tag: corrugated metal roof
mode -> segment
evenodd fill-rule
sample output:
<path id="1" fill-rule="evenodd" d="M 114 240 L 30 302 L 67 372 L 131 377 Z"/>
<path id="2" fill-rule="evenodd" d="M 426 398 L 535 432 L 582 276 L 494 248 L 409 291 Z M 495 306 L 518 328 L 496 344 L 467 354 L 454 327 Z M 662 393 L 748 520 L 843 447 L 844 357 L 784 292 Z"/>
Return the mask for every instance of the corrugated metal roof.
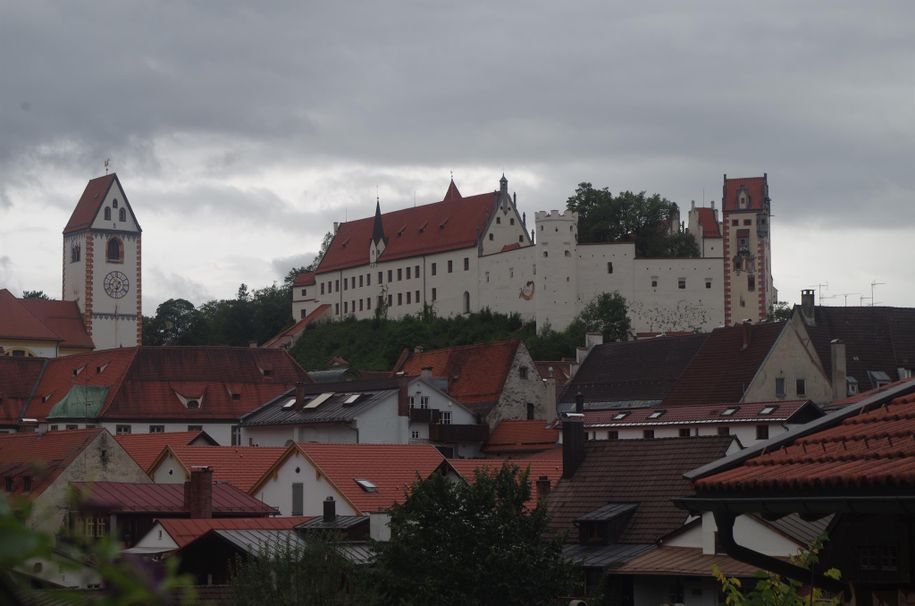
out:
<path id="1" fill-rule="evenodd" d="M 276 557 L 293 550 L 300 550 L 306 548 L 306 543 L 294 530 L 280 529 L 214 529 L 212 533 L 227 541 L 245 553 L 255 557 Z"/>
<path id="2" fill-rule="evenodd" d="M 692 548 L 663 546 L 651 550 L 637 556 L 612 572 L 618 574 L 712 577 L 711 566 L 717 566 L 728 577 L 750 578 L 759 572 L 758 568 L 736 560 L 724 554 L 703 554 L 701 548 Z"/>
<path id="3" fill-rule="evenodd" d="M 122 482 L 72 482 L 71 485 L 83 496 L 86 507 L 102 509 L 114 513 L 131 513 L 168 514 L 173 513 L 182 514 L 189 513 L 184 501 L 184 485 Z M 212 493 L 214 515 L 266 515 L 273 514 L 278 511 L 230 484 L 222 483 L 214 483 Z"/>
<path id="4" fill-rule="evenodd" d="M 321 515 L 296 526 L 297 529 L 317 530 L 318 529 L 347 529 L 367 521 L 370 517 L 366 515 L 337 515 L 333 521 L 326 522 Z"/>
<path id="5" fill-rule="evenodd" d="M 610 503 L 579 517 L 577 521 L 607 521 L 638 509 L 639 503 Z"/>
<path id="6" fill-rule="evenodd" d="M 563 545 L 563 557 L 582 567 L 591 568 L 604 568 L 620 566 L 640 554 L 652 549 L 655 545 L 647 544 L 615 544 L 604 546 L 593 546 L 577 544 Z"/>
<path id="7" fill-rule="evenodd" d="M 315 408 L 305 408 L 299 404 L 295 404 L 295 389 L 289 390 L 252 412 L 242 417 L 242 424 L 248 426 L 313 424 L 318 423 L 342 423 L 350 422 L 361 414 L 389 398 L 398 398 L 398 389 L 363 390 L 355 383 L 344 384 L 341 391 L 336 392 L 325 384 L 322 393 L 333 393 L 333 395 Z M 354 394 L 362 396 L 355 402 L 347 405 L 346 401 Z M 306 393 L 306 402 L 315 397 L 316 393 Z M 292 406 L 285 407 L 292 401 Z"/>

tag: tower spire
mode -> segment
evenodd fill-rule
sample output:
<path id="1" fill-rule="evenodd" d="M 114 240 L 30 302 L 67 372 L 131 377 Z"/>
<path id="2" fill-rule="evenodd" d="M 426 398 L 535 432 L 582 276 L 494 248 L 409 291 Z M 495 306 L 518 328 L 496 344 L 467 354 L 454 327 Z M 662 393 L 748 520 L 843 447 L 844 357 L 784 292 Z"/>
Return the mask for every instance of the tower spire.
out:
<path id="1" fill-rule="evenodd" d="M 384 234 L 380 206 L 380 198 L 376 193 L 376 208 L 373 227 L 372 242 L 377 244 L 382 241 L 386 243 L 387 240 Z"/>

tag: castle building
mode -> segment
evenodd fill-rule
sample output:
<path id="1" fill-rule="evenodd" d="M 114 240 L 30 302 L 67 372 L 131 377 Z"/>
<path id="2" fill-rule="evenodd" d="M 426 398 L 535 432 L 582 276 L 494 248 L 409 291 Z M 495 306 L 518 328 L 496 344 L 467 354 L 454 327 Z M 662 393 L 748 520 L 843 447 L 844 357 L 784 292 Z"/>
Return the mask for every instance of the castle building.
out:
<path id="1" fill-rule="evenodd" d="M 718 222 L 716 208 L 691 208 L 688 228 L 700 244 L 700 258 L 637 258 L 634 242 L 578 243 L 578 214 L 553 210 L 536 213 L 534 229 L 529 232 L 526 217 L 518 212 L 515 195 L 510 195 L 504 175 L 497 191 L 463 198 L 453 180 L 441 202 L 384 213 L 377 203 L 375 216 L 335 225 L 334 236 L 316 270 L 298 275 L 293 288 L 293 316 L 300 326 L 316 321 L 383 316 L 395 319 L 430 309 L 442 317 L 490 309 L 497 312 L 519 314 L 524 320 L 536 320 L 538 328 L 565 329 L 588 303 L 603 292 L 617 292 L 626 298 L 633 332 L 709 331 L 728 322 L 763 320 L 774 295 L 771 280 L 768 229 L 769 202 L 765 178 L 725 179 L 724 221 L 739 221 L 732 227 Z M 285 332 L 273 345 L 287 344 L 298 334 L 295 327 Z M 736 264 L 741 262 L 738 285 Z M 749 293 L 756 297 L 748 307 Z M 757 283 L 745 279 L 752 273 Z"/>
<path id="2" fill-rule="evenodd" d="M 116 174 L 112 173 L 89 181 L 63 232 L 63 301 L 75 301 L 82 315 L 85 327 L 97 349 L 133 346 L 141 343 L 142 320 L 141 275 L 141 229 Z"/>

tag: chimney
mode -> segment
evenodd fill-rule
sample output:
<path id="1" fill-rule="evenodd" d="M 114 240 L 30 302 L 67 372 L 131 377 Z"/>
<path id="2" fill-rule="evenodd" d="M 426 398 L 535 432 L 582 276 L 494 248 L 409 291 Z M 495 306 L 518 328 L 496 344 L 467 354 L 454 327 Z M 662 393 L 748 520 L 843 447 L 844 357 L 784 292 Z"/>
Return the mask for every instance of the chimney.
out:
<path id="1" fill-rule="evenodd" d="M 304 405 L 305 393 L 305 382 L 297 382 L 295 389 L 295 404 L 296 408 L 300 408 Z"/>
<path id="2" fill-rule="evenodd" d="M 805 322 L 809 325 L 815 325 L 815 315 L 814 311 L 815 303 L 815 292 L 813 289 L 801 290 L 801 311 Z"/>
<path id="3" fill-rule="evenodd" d="M 562 421 L 563 461 L 562 478 L 571 478 L 584 458 L 584 447 L 583 398 L 582 394 L 576 394 L 576 413 L 567 413 Z"/>
<path id="4" fill-rule="evenodd" d="M 192 519 L 205 519 L 212 518 L 213 498 L 213 476 L 211 468 L 206 466 L 192 468 L 190 480 L 184 483 L 184 506 Z"/>
<path id="5" fill-rule="evenodd" d="M 596 345 L 602 345 L 604 341 L 603 334 L 600 332 L 587 332 L 585 336 L 585 347 L 589 352 Z"/>
<path id="6" fill-rule="evenodd" d="M 335 502 L 334 498 L 332 496 L 328 496 L 323 503 L 323 521 L 326 523 L 331 523 L 336 521 Z"/>
<path id="7" fill-rule="evenodd" d="M 846 398 L 848 394 L 847 387 L 847 375 L 846 346 L 840 339 L 835 339 L 830 342 L 831 366 L 832 400 L 837 401 Z"/>
<path id="8" fill-rule="evenodd" d="M 432 367 L 427 366 L 421 369 L 421 378 L 425 381 L 431 381 L 432 377 Z"/>
<path id="9" fill-rule="evenodd" d="M 337 232 L 339 227 L 339 222 L 335 222 L 337 221 L 333 222 L 333 233 L 335 236 Z"/>
<path id="10" fill-rule="evenodd" d="M 538 500 L 544 499 L 549 495 L 551 486 L 548 476 L 542 475 L 537 478 L 536 484 L 537 496 Z"/>
<path id="11" fill-rule="evenodd" d="M 740 351 L 745 351 L 749 347 L 751 340 L 751 322 L 748 318 L 741 323 L 741 329 L 742 343 Z"/>

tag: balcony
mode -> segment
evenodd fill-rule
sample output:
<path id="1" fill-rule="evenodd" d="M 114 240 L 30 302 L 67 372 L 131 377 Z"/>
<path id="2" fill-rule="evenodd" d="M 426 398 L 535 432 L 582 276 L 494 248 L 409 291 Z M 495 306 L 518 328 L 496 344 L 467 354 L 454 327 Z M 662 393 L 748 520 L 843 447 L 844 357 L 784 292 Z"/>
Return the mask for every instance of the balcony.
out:
<path id="1" fill-rule="evenodd" d="M 410 423 L 437 423 L 439 419 L 440 414 L 439 410 L 426 408 L 409 408 L 409 419 Z"/>
<path id="2" fill-rule="evenodd" d="M 484 442 L 488 439 L 489 427 L 485 424 L 468 424 L 464 425 L 452 424 L 431 424 L 429 427 L 429 439 L 433 442 L 451 443 L 472 442 Z"/>

